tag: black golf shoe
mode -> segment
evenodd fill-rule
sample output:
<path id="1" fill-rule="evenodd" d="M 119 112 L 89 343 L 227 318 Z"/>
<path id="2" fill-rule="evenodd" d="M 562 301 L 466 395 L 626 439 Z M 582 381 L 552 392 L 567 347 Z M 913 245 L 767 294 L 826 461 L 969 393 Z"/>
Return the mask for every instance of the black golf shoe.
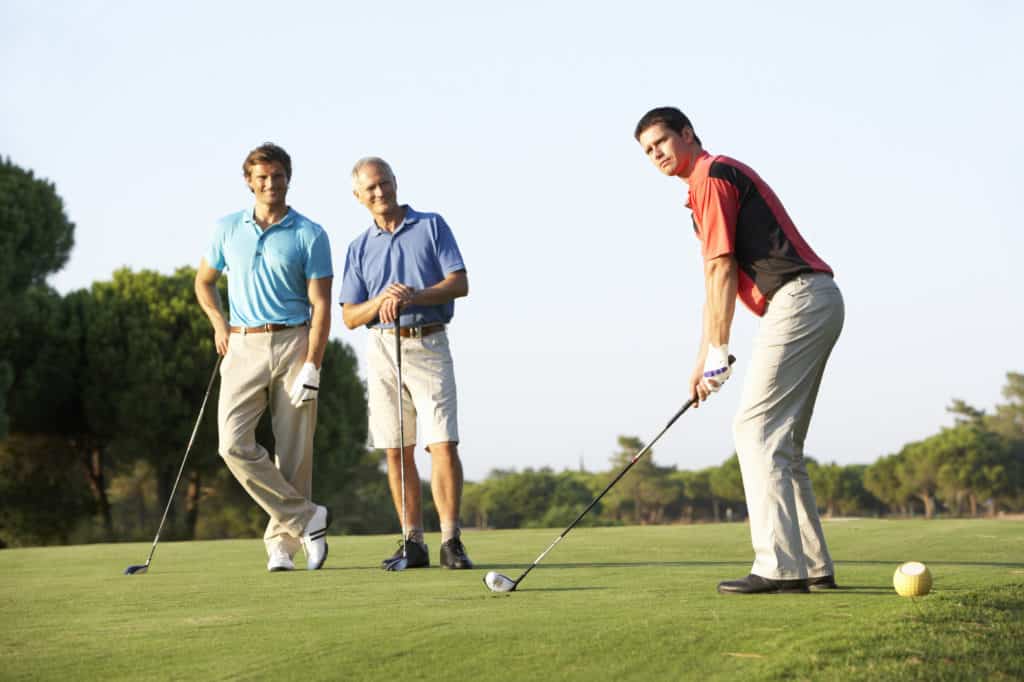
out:
<path id="1" fill-rule="evenodd" d="M 473 563 L 468 556 L 460 538 L 455 537 L 442 544 L 441 548 L 440 557 L 441 566 L 445 568 L 454 569 L 473 569 Z"/>
<path id="2" fill-rule="evenodd" d="M 428 546 L 424 543 L 418 542 L 414 540 L 409 540 L 405 542 L 405 557 L 407 561 L 406 568 L 418 568 L 429 567 L 430 563 Z M 381 566 L 386 569 L 403 558 L 403 543 L 400 539 L 398 543 L 398 547 L 394 554 L 381 562 Z"/>
<path id="3" fill-rule="evenodd" d="M 822 591 L 839 589 L 835 580 L 834 575 L 828 575 L 809 579 L 808 582 L 808 586 L 811 591 Z"/>
<path id="4" fill-rule="evenodd" d="M 774 580 L 751 574 L 744 578 L 730 581 L 724 581 L 718 584 L 717 591 L 723 594 L 752 594 L 775 593 L 809 593 L 808 581 L 804 579 L 784 580 Z"/>

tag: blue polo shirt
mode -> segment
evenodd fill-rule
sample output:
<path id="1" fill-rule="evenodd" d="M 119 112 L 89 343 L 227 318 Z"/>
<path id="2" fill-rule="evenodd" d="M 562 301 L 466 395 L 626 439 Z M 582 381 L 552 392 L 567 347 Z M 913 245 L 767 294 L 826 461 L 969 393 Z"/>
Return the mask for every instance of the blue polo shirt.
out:
<path id="1" fill-rule="evenodd" d="M 466 269 L 452 231 L 443 218 L 435 213 L 421 213 L 406 206 L 406 215 L 402 224 L 392 233 L 382 230 L 375 224 L 349 244 L 339 300 L 342 304 L 362 303 L 380 294 L 389 284 L 397 282 L 420 290 L 435 285 L 451 273 Z M 400 322 L 403 327 L 421 326 L 449 322 L 454 314 L 454 301 L 442 305 L 428 306 L 409 306 L 402 311 Z M 374 320 L 367 327 L 390 327 Z"/>
<path id="2" fill-rule="evenodd" d="M 227 270 L 230 324 L 234 326 L 256 326 L 269 323 L 293 325 L 308 321 L 311 315 L 307 280 L 333 277 L 330 246 L 327 234 L 322 227 L 290 208 L 283 219 L 264 230 L 253 219 L 254 208 L 226 216 L 218 221 L 213 240 L 206 254 L 207 264 L 219 271 Z"/>

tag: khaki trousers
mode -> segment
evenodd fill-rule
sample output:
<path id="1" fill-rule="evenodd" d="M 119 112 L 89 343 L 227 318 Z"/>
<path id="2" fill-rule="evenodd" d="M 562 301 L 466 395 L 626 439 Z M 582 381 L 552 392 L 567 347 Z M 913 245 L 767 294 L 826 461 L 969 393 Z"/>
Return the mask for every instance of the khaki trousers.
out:
<path id="1" fill-rule="evenodd" d="M 811 484 L 803 459 L 804 443 L 826 363 L 844 323 L 844 305 L 840 291 L 828 274 L 815 273 L 798 276 L 774 294 L 757 334 L 738 413 L 734 422 L 734 437 L 744 485 L 755 558 L 751 573 L 770 579 L 800 579 L 834 574 L 833 564 L 826 544 Z"/>
<path id="2" fill-rule="evenodd" d="M 219 452 L 231 472 L 251 497 L 271 517 L 264 536 L 268 551 L 277 546 L 292 555 L 299 549 L 301 534 L 315 512 L 315 505 L 310 501 L 312 486 L 312 455 L 316 418 L 316 400 L 297 408 L 291 404 L 288 392 L 305 359 L 308 346 L 308 327 L 300 327 L 275 332 L 231 334 L 228 351 L 221 365 L 221 382 L 218 413 L 219 435 Z M 269 404 L 276 448 L 275 461 L 271 461 L 268 451 L 255 441 L 255 428 Z"/>

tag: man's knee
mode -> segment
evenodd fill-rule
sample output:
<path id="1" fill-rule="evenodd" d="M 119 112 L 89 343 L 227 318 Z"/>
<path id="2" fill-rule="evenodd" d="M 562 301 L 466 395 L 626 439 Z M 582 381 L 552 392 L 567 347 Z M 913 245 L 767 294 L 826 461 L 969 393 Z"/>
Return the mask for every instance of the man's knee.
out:
<path id="1" fill-rule="evenodd" d="M 426 448 L 433 457 L 442 457 L 454 459 L 458 459 L 458 443 L 453 441 L 446 441 L 427 445 Z"/>
<path id="2" fill-rule="evenodd" d="M 233 461 L 248 462 L 258 461 L 266 453 L 258 444 L 253 441 L 246 442 L 245 440 L 221 439 L 218 446 L 218 453 L 222 459 L 229 463 Z"/>

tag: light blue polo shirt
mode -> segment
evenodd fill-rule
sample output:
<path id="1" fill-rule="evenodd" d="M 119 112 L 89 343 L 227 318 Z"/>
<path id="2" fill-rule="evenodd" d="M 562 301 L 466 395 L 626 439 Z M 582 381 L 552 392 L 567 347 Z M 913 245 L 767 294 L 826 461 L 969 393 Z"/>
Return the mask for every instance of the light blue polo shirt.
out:
<path id="1" fill-rule="evenodd" d="M 294 325 L 309 321 L 311 314 L 307 280 L 333 277 L 329 238 L 323 228 L 290 208 L 283 219 L 264 230 L 256 223 L 251 208 L 226 216 L 218 221 L 212 243 L 206 254 L 207 264 L 219 271 L 227 270 L 230 324 L 234 326 L 257 326 L 269 323 Z"/>
<path id="2" fill-rule="evenodd" d="M 402 224 L 391 234 L 374 224 L 349 245 L 339 300 L 342 304 L 362 303 L 380 294 L 389 284 L 398 282 L 417 289 L 422 289 L 435 285 L 451 273 L 466 269 L 452 231 L 443 218 L 435 213 L 420 213 L 406 205 L 406 215 Z M 409 306 L 402 311 L 400 322 L 403 327 L 421 326 L 449 322 L 454 314 L 454 301 L 445 304 L 432 306 Z M 390 327 L 394 325 L 381 325 L 375 320 L 367 327 Z"/>

